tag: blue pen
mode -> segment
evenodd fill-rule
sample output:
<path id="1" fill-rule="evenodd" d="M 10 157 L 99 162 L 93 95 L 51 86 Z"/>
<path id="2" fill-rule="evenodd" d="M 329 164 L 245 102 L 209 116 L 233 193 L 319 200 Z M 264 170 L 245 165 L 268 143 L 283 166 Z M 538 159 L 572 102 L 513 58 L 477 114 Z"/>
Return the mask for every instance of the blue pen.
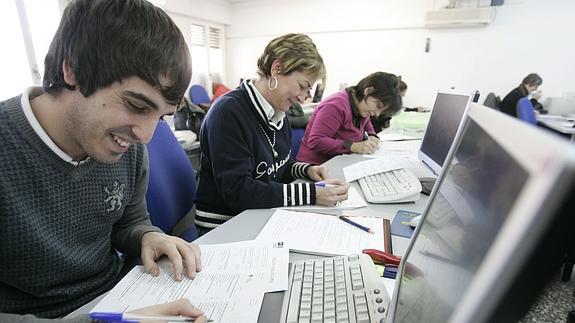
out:
<path id="1" fill-rule="evenodd" d="M 371 229 L 353 221 L 345 217 L 340 215 L 341 216 L 338 216 L 339 219 L 360 229 L 371 234 L 372 234 L 376 233 Z"/>
<path id="2" fill-rule="evenodd" d="M 335 187 L 340 185 L 337 185 L 329 184 L 324 181 L 319 181 L 314 183 L 318 187 Z"/>
<path id="3" fill-rule="evenodd" d="M 158 321 L 186 322 L 194 322 L 196 319 L 189 317 L 181 316 L 163 315 L 165 316 L 157 315 L 144 315 L 128 313 L 116 312 L 94 312 L 90 314 L 90 318 L 94 320 L 99 320 L 109 322 L 132 322 L 149 321 L 153 320 Z M 212 322 L 212 320 L 208 320 L 208 322 Z"/>

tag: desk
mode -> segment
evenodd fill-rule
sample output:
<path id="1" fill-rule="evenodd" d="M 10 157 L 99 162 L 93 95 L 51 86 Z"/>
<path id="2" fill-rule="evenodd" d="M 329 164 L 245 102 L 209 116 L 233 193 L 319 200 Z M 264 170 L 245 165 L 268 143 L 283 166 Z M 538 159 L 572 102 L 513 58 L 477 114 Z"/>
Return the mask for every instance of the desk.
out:
<path id="1" fill-rule="evenodd" d="M 556 115 L 538 115 L 537 118 L 538 123 L 545 127 L 549 128 L 564 134 L 570 135 L 570 141 L 575 143 L 575 124 L 573 121 L 575 118 Z M 565 125 L 569 124 L 570 126 Z"/>
<path id="2" fill-rule="evenodd" d="M 246 240 L 251 240 L 255 238 L 273 214 L 274 210 L 266 209 L 260 209 L 258 210 L 246 210 L 212 231 L 195 241 L 200 244 L 210 244 L 223 243 Z M 365 208 L 344 211 L 348 215 L 382 217 L 392 220 L 397 210 L 404 209 L 422 213 L 429 198 L 423 194 L 420 199 L 415 203 L 393 204 L 370 204 Z M 267 293 L 264 298 L 258 322 L 278 322 L 280 318 L 281 307 L 283 298 L 283 292 L 277 292 L 275 293 Z M 328 169 L 331 176 L 337 178 L 344 179 L 342 167 L 367 159 L 357 155 L 340 155 L 331 159 L 324 164 Z M 395 254 L 402 255 L 408 247 L 409 239 L 396 236 L 392 236 L 393 249 Z M 318 256 L 290 252 L 290 262 L 314 258 L 318 258 Z M 362 194 L 358 182 L 350 183 Z"/>

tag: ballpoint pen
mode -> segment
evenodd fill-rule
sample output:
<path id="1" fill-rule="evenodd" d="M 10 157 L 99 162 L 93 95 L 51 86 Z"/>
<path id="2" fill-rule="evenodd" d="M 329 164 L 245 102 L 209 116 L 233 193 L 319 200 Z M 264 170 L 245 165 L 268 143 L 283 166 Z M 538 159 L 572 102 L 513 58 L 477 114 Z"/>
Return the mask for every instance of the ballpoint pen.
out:
<path id="1" fill-rule="evenodd" d="M 339 219 L 360 229 L 371 234 L 372 234 L 376 233 L 371 229 L 353 221 L 348 218 L 341 215 L 337 217 L 339 218 Z"/>
<path id="2" fill-rule="evenodd" d="M 165 315 L 144 315 L 133 313 L 111 312 L 94 312 L 90 314 L 90 318 L 94 320 L 99 320 L 109 322 L 128 322 L 151 321 L 181 322 L 194 322 L 195 318 L 183 316 Z M 208 319 L 207 322 L 212 322 L 213 320 Z"/>
<path id="3" fill-rule="evenodd" d="M 315 182 L 315 186 L 320 187 L 335 187 L 340 185 L 329 184 L 324 181 L 317 181 L 319 182 Z"/>

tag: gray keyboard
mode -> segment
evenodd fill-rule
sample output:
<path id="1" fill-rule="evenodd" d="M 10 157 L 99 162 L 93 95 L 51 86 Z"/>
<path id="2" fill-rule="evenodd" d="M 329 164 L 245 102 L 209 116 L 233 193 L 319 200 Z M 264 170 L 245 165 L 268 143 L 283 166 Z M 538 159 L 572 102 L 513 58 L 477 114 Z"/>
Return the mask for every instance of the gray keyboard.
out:
<path id="1" fill-rule="evenodd" d="M 291 323 L 298 322 L 330 322 L 355 323 L 384 322 L 389 304 L 389 297 L 381 279 L 378 274 L 370 257 L 364 254 L 310 260 L 293 263 L 289 279 L 289 288 L 285 293 L 282 307 L 281 322 Z"/>

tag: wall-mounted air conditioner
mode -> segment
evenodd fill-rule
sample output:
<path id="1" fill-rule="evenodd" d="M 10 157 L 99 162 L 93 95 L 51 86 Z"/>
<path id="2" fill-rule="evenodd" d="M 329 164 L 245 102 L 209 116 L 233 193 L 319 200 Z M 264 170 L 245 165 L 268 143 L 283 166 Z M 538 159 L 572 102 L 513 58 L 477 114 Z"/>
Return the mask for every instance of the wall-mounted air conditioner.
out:
<path id="1" fill-rule="evenodd" d="M 425 28 L 452 28 L 475 27 L 482 27 L 486 26 L 494 20 L 496 15 L 496 8 L 491 6 L 487 7 L 465 8 L 449 8 L 429 11 L 426 13 L 425 24 Z"/>

